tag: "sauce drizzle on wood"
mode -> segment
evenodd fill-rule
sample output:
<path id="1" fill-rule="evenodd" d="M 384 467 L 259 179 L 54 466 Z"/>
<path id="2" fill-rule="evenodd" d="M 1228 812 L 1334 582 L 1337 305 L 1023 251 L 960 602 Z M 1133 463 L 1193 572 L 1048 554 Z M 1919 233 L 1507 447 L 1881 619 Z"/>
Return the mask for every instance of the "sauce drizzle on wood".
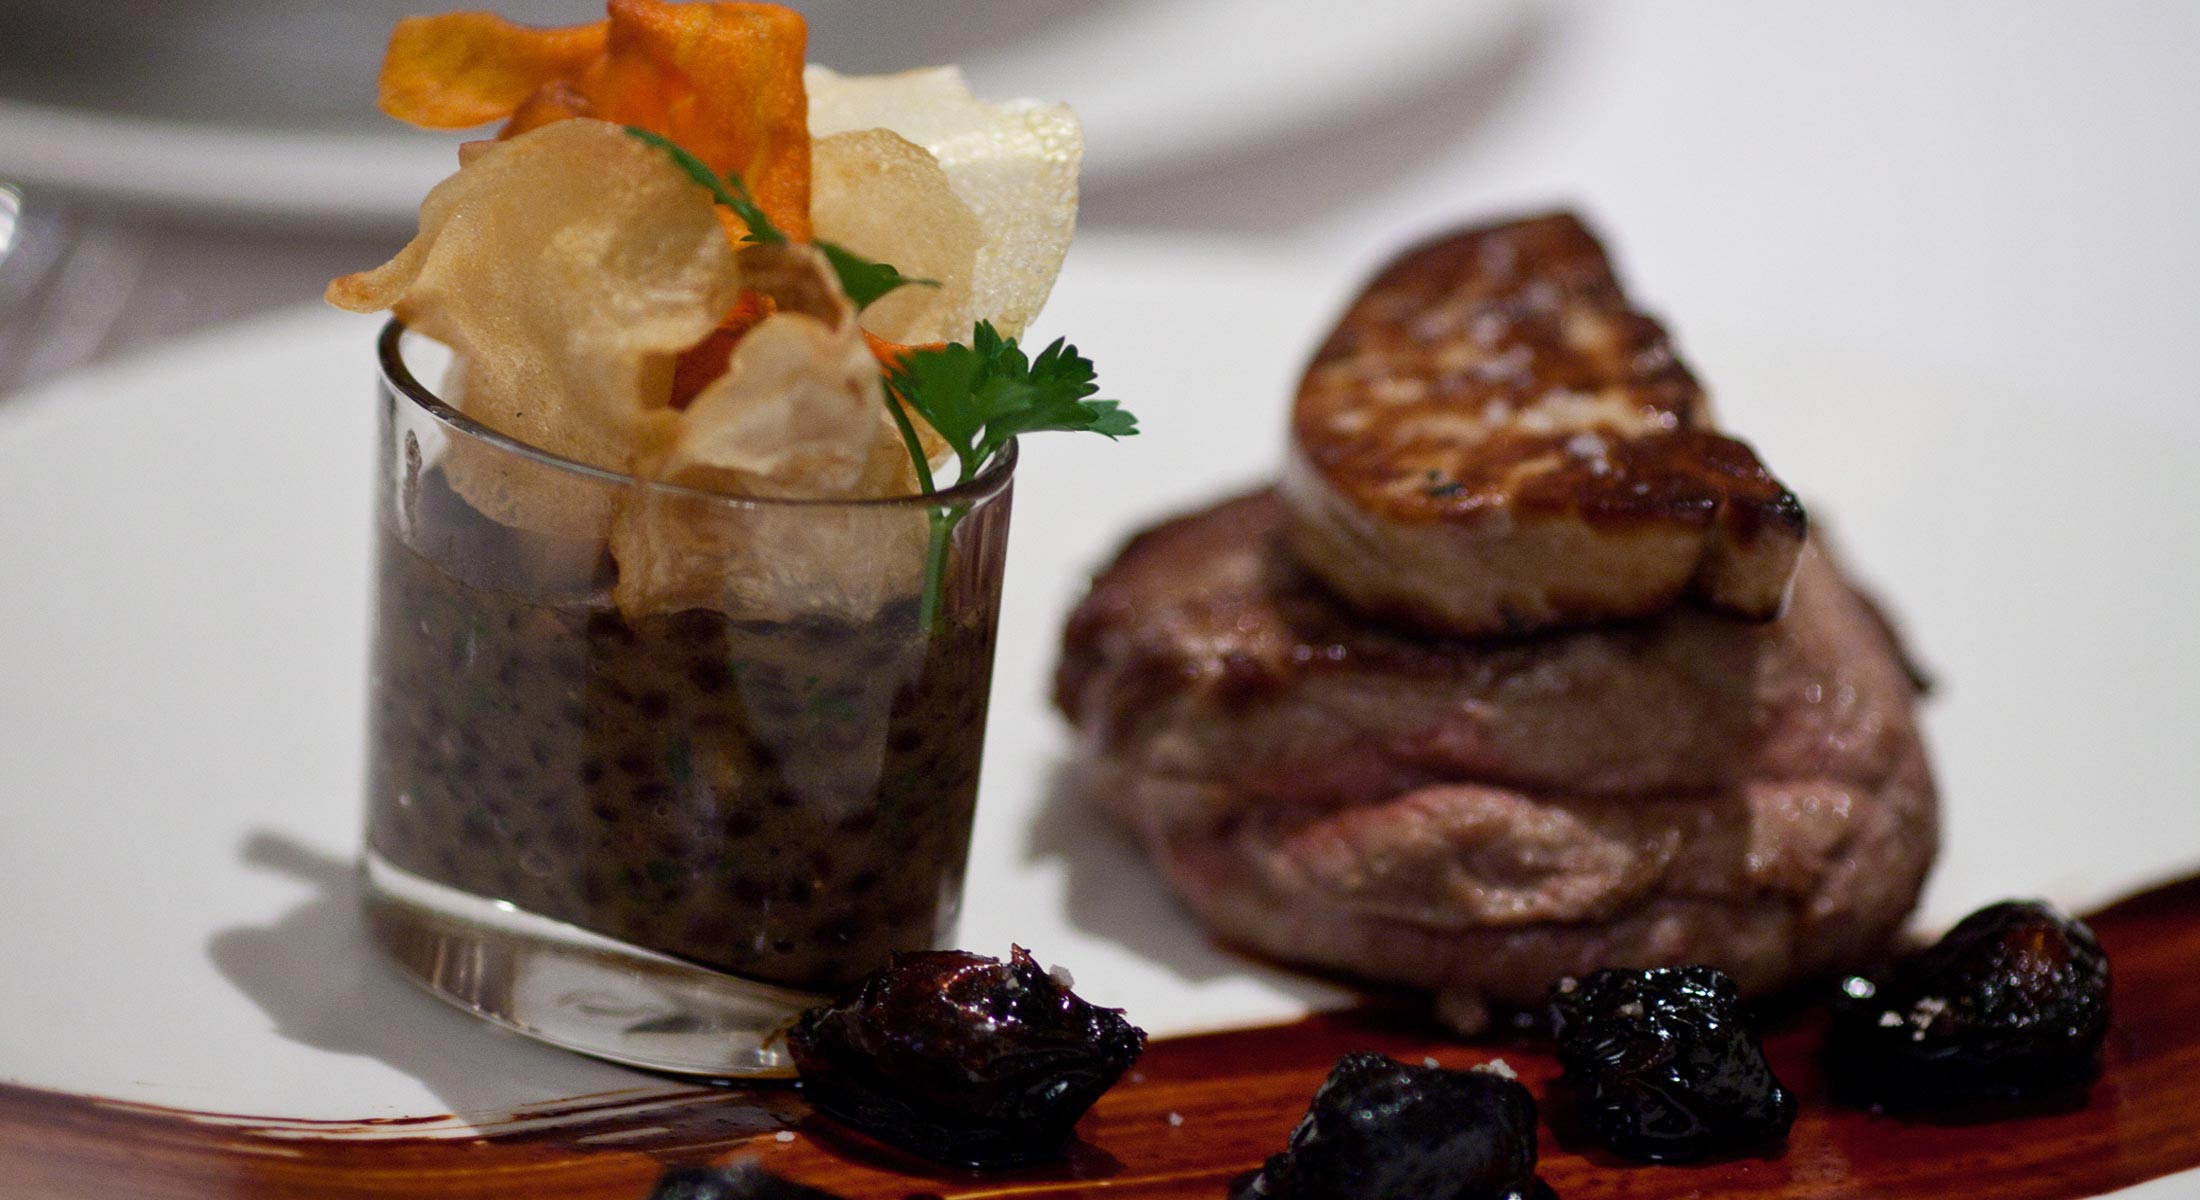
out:
<path id="1" fill-rule="evenodd" d="M 1001 1199 L 1222 1200 L 1229 1182 L 1281 1146 L 1319 1081 L 1340 1054 L 1361 1048 L 1463 1067 L 1503 1056 L 1536 1094 L 1545 1114 L 1542 1174 L 1560 1196 L 1773 1198 L 1908 1197 L 2074 1200 L 2200 1166 L 2200 1028 L 2200 876 L 2137 895 L 2088 919 L 2114 962 L 2114 1014 L 2105 1072 L 2082 1109 L 2035 1112 L 1999 1122 L 1906 1122 L 1828 1104 L 1816 1058 L 1822 1019 L 1815 1009 L 1781 1018 L 1765 1041 L 1775 1068 L 1803 1103 L 1784 1153 L 1681 1167 L 1628 1166 L 1552 1128 L 1554 1063 L 1544 1048 L 1528 1040 L 1461 1044 L 1404 1014 L 1371 1007 L 1280 1026 L 1156 1042 L 1134 1072 L 1086 1118 L 1077 1150 L 1066 1167 L 985 1175 L 937 1169 L 855 1138 L 810 1115 L 793 1091 L 696 1089 L 653 1096 L 645 1105 L 602 1097 L 469 1137 L 415 1135 L 401 1122 L 316 1123 L 192 1113 L 0 1085 L 0 1196 L 42 1200 L 181 1200 L 217 1196 L 254 1200 L 466 1197 L 470 1200 L 643 1200 L 665 1166 L 756 1156 L 775 1172 L 858 1200 Z"/>

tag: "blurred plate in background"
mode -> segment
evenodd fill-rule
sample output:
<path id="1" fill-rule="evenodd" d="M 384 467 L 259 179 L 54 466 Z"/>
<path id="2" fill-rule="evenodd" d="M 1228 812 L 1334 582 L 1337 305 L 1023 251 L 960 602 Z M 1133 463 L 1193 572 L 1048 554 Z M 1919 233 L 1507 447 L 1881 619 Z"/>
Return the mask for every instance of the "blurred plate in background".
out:
<path id="1" fill-rule="evenodd" d="M 197 211 L 355 226 L 409 228 L 423 192 L 452 169 L 456 136 L 421 133 L 382 118 L 374 108 L 374 75 L 389 27 L 399 16 L 440 6 L 430 0 L 350 0 L 343 4 L 299 4 L 278 0 L 214 0 L 186 5 L 160 0 L 0 0 L 0 178 Z M 1205 155 L 1264 142 L 1490 66 L 1517 35 L 1530 0 L 1400 0 L 1357 8 L 1348 21 L 1315 0 L 929 0 L 925 4 L 795 0 L 811 21 L 811 58 L 847 71 L 873 72 L 960 61 L 981 93 L 1069 100 L 1088 123 L 1087 183 L 1097 186 L 1196 163 Z M 576 23 L 601 12 L 586 0 L 493 0 L 483 5 L 532 23 Z"/>

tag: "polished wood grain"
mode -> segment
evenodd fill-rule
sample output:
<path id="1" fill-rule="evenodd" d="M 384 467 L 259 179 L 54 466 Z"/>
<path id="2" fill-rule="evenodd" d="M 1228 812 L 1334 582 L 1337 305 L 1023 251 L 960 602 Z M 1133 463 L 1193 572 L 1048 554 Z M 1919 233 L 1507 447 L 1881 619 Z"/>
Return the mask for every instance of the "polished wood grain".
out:
<path id="1" fill-rule="evenodd" d="M 480 1200 L 642 1200 L 665 1166 L 756 1156 L 781 1173 L 859 1200 L 1010 1198 L 1220 1200 L 1232 1179 L 1278 1148 L 1336 1056 L 1360 1048 L 1460 1067 L 1503 1056 L 1544 1103 L 1543 1175 L 1561 1197 L 1912 1197 L 2056 1200 L 2093 1195 L 2200 1165 L 2200 877 L 2128 899 L 2091 919 L 2115 967 L 2114 1017 L 2106 1072 L 2082 1108 L 2026 1113 L 1991 1122 L 1904 1122 L 1827 1104 L 1815 1058 L 1820 1034 L 1816 1012 L 1801 1008 L 1777 1019 L 1766 1046 L 1779 1074 L 1803 1099 L 1803 1111 L 1782 1153 L 1687 1167 L 1634 1167 L 1572 1140 L 1554 1101 L 1555 1063 L 1531 1040 L 1458 1044 L 1404 1011 L 1373 1007 L 1284 1026 L 1156 1042 L 1133 1076 L 1106 1097 L 1079 1129 L 1083 1139 L 1065 1168 L 986 1175 L 939 1170 L 851 1136 L 812 1116 L 791 1090 L 694 1089 L 667 1096 L 586 1098 L 466 1137 L 419 1135 L 404 1123 L 263 1121 L 120 1104 L 22 1088 L 0 1088 L 0 1196 L 12 1200 L 115 1200 L 473 1198 Z"/>

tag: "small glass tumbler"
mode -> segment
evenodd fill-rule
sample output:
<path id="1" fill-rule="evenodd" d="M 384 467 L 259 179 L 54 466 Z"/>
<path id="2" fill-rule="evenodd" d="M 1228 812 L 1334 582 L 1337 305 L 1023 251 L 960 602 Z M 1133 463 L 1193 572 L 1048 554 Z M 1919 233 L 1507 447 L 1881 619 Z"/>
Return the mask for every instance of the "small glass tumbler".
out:
<path id="1" fill-rule="evenodd" d="M 420 384 L 406 361 L 445 351 L 392 322 L 382 335 L 378 599 L 372 658 L 365 864 L 372 933 L 401 969 L 435 994 L 492 1021 L 573 1050 L 656 1070 L 769 1078 L 790 1072 L 778 1036 L 795 1014 L 905 951 L 940 945 L 956 919 L 979 775 L 1012 492 L 1013 446 L 979 476 L 930 497 L 845 501 L 750 499 L 637 480 L 549 455 L 473 422 Z"/>

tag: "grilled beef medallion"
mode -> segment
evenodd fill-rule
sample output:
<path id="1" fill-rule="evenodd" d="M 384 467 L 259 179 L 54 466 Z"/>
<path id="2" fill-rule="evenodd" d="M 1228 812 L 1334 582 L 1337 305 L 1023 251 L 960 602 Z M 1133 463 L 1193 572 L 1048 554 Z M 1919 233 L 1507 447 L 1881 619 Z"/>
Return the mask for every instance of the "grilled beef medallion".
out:
<path id="1" fill-rule="evenodd" d="M 1886 624 L 1814 540 L 1800 550 L 1790 604 L 1779 619 L 1753 623 L 1685 607 L 1641 621 L 1506 639 L 1444 639 L 1409 633 L 1358 615 L 1306 572 L 1285 546 L 1283 508 L 1265 491 L 1166 522 L 1136 537 L 1098 577 L 1068 623 L 1055 698 L 1083 736 L 1086 791 L 1136 831 L 1187 905 L 1221 938 L 1285 962 L 1434 990 L 1454 1025 L 1478 1026 L 1490 1001 L 1532 1006 L 1555 979 L 1605 968 L 1711 963 L 1751 994 L 1865 962 L 1882 949 L 1912 906 L 1937 844 L 1934 790 L 1912 711 L 1914 686 Z"/>

